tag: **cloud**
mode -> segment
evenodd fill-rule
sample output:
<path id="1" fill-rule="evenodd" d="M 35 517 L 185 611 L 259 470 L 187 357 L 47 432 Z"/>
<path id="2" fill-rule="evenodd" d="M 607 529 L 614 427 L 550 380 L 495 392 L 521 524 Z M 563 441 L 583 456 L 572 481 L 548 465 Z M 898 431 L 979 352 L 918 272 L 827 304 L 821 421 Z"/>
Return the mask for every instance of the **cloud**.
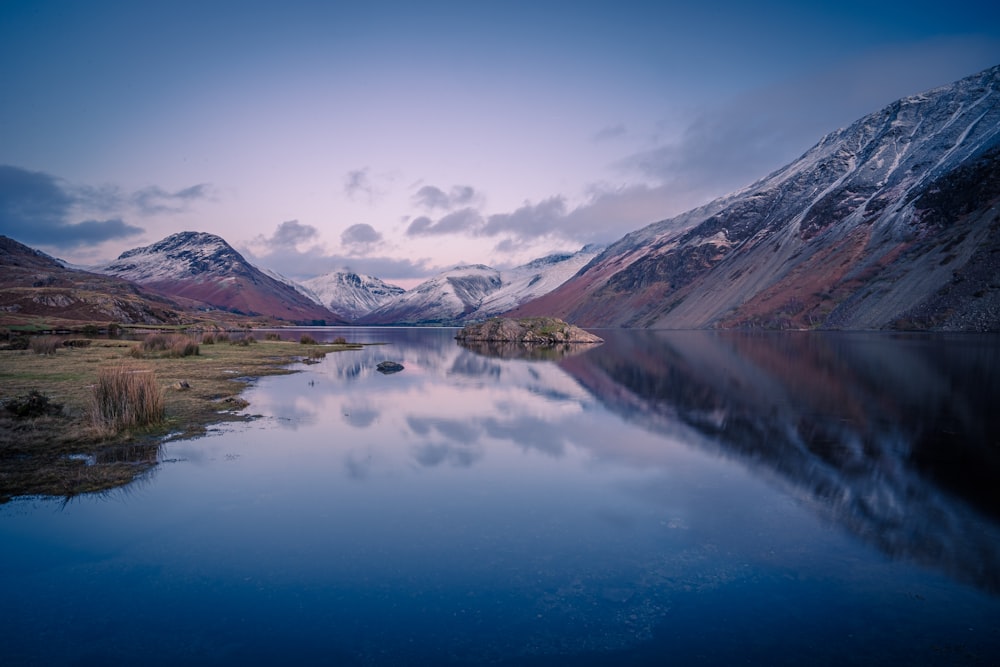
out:
<path id="1" fill-rule="evenodd" d="M 977 71 L 1000 47 L 995 41 L 985 40 L 941 38 L 874 51 L 822 71 L 745 92 L 716 107 L 701 109 L 690 116 L 680 133 L 623 159 L 618 165 L 626 173 L 638 174 L 676 197 L 688 200 L 692 206 L 748 185 L 797 158 L 824 136 L 896 100 L 947 83 Z"/>
<path id="2" fill-rule="evenodd" d="M 510 213 L 490 215 L 481 233 L 487 236 L 493 236 L 503 233 L 510 233 L 522 238 L 549 234 L 557 230 L 566 216 L 566 201 L 564 197 L 556 195 L 536 204 L 527 203 Z"/>
<path id="3" fill-rule="evenodd" d="M 482 198 L 473 187 L 465 185 L 456 185 L 447 193 L 435 186 L 427 185 L 420 188 L 412 197 L 415 204 L 429 211 L 437 209 L 452 210 L 459 207 L 466 207 L 480 203 Z"/>
<path id="4" fill-rule="evenodd" d="M 607 126 L 596 132 L 592 137 L 592 141 L 597 142 L 602 142 L 618 138 L 627 135 L 627 130 L 624 124 L 618 122 L 618 124 Z"/>
<path id="5" fill-rule="evenodd" d="M 169 192 L 157 186 L 151 186 L 140 190 L 132 195 L 131 201 L 142 215 L 176 214 L 186 211 L 192 202 L 207 198 L 210 194 L 210 186 L 206 184 L 198 184 L 173 192 Z"/>
<path id="6" fill-rule="evenodd" d="M 319 235 L 318 231 L 314 226 L 300 223 L 298 220 L 291 220 L 280 223 L 275 232 L 271 237 L 263 240 L 267 245 L 288 247 L 292 247 L 313 240 L 317 239 Z"/>
<path id="7" fill-rule="evenodd" d="M 446 215 L 435 222 L 425 216 L 414 219 L 407 228 L 406 232 L 407 236 L 426 236 L 463 233 L 473 235 L 482 227 L 484 220 L 478 211 L 472 208 L 464 208 Z"/>
<path id="8" fill-rule="evenodd" d="M 355 254 L 331 254 L 318 243 L 302 250 L 290 243 L 278 244 L 269 243 L 269 239 L 280 235 L 278 231 L 271 237 L 259 236 L 247 243 L 240 246 L 239 250 L 254 264 L 277 272 L 290 278 L 302 280 L 335 271 L 348 270 L 364 274 L 377 276 L 390 283 L 395 280 L 407 281 L 426 277 L 431 270 L 429 258 L 409 259 L 400 259 L 385 257 L 362 257 Z M 295 221 L 290 221 L 303 228 L 312 229 L 310 225 L 301 225 Z"/>
<path id="9" fill-rule="evenodd" d="M 346 246 L 360 248 L 368 248 L 382 241 L 382 235 L 378 232 L 371 225 L 364 223 L 360 223 L 356 225 L 352 225 L 343 231 L 340 236 L 340 242 Z"/>
<path id="10" fill-rule="evenodd" d="M 90 219 L 75 223 L 70 220 L 71 211 L 80 202 L 70 189 L 54 176 L 41 172 L 35 172 L 7 165 L 0 165 L 0 228 L 7 234 L 24 243 L 46 245 L 65 249 L 138 235 L 144 232 L 142 228 L 125 223 L 120 217 L 102 220 Z"/>
<path id="11" fill-rule="evenodd" d="M 349 171 L 344 177 L 343 191 L 350 200 L 357 201 L 362 201 L 370 205 L 378 203 L 387 194 L 387 188 L 395 180 L 395 176 L 391 173 L 372 176 L 370 168 L 365 167 Z"/>

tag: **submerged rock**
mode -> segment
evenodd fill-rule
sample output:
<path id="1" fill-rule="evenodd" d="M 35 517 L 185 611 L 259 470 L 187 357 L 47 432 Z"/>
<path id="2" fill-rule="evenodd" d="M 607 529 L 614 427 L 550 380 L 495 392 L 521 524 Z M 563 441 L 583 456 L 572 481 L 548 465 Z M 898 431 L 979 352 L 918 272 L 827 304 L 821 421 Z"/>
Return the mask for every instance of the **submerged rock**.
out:
<path id="1" fill-rule="evenodd" d="M 561 343 L 602 343 L 603 339 L 557 318 L 547 317 L 535 317 L 522 319 L 500 318 L 493 318 L 482 323 L 466 325 L 456 336 L 457 340 L 465 342 L 476 341 L 534 343 L 545 345 Z"/>
<path id="2" fill-rule="evenodd" d="M 382 361 L 375 367 L 378 371 L 384 374 L 389 374 L 398 372 L 404 370 L 404 366 L 398 362 L 390 361 Z"/>

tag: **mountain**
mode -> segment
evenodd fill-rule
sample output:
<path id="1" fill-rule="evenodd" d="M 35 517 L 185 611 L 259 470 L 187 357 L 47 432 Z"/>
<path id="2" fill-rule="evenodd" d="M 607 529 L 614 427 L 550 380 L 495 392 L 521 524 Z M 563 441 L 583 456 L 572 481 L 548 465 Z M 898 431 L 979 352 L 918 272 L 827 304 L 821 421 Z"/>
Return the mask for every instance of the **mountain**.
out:
<path id="1" fill-rule="evenodd" d="M 0 236 L 0 319 L 6 325 L 29 324 L 43 318 L 50 326 L 68 326 L 78 321 L 157 324 L 177 324 L 181 322 L 183 308 L 172 300 L 124 280 L 67 267 L 64 263 L 5 236 Z"/>
<path id="2" fill-rule="evenodd" d="M 521 304 L 545 294 L 562 284 L 595 257 L 602 248 L 590 245 L 575 253 L 557 253 L 509 270 L 501 271 L 482 265 L 460 266 L 437 275 L 414 288 L 393 298 L 357 321 L 366 324 L 456 324 L 484 320 L 510 310 Z"/>
<path id="3" fill-rule="evenodd" d="M 746 188 L 704 206 L 629 234 L 611 246 L 562 287 L 513 311 L 512 315 L 553 315 L 580 325 L 667 328 L 779 328 L 1000 330 L 1000 70 L 998 66 L 952 84 L 900 100 L 822 139 L 799 159 Z"/>
<path id="4" fill-rule="evenodd" d="M 486 296 L 500 289 L 502 282 L 499 271 L 484 265 L 456 266 L 433 277 L 414 288 L 403 293 L 359 319 L 359 324 L 456 324 L 476 309 Z"/>
<path id="5" fill-rule="evenodd" d="M 484 320 L 502 314 L 522 304 L 551 292 L 564 283 L 597 256 L 603 247 L 595 245 L 589 245 L 574 253 L 557 253 L 533 261 L 510 270 L 501 272 L 501 288 L 486 296 L 475 310 L 465 317 L 464 321 Z"/>
<path id="6" fill-rule="evenodd" d="M 375 277 L 349 272 L 332 272 L 303 281 L 298 290 L 319 304 L 352 320 L 356 320 L 406 291 L 401 287 L 387 283 Z"/>
<path id="7" fill-rule="evenodd" d="M 103 273 L 135 282 L 172 296 L 195 300 L 211 308 L 244 315 L 268 317 L 297 323 L 332 324 L 344 323 L 343 319 L 307 298 L 290 285 L 268 275 L 248 262 L 222 238 L 211 234 L 194 232 L 182 232 L 168 237 L 152 245 L 123 252 L 115 261 L 98 269 Z"/>

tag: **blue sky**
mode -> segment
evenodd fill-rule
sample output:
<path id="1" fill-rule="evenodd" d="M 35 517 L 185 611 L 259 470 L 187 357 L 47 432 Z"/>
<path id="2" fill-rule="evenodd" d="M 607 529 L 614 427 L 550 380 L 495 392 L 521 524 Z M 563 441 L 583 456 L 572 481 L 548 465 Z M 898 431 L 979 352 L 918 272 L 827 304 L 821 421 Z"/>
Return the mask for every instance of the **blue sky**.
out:
<path id="1" fill-rule="evenodd" d="M 991 2 L 618 2 L 105 2 L 0 1 L 0 233 L 79 264 L 95 263 L 185 229 L 218 233 L 261 265 L 300 279 L 346 266 L 406 285 L 461 261 L 504 267 L 592 242 L 605 242 L 750 183 L 798 156 L 825 134 L 893 101 L 1000 63 L 1000 10 Z"/>

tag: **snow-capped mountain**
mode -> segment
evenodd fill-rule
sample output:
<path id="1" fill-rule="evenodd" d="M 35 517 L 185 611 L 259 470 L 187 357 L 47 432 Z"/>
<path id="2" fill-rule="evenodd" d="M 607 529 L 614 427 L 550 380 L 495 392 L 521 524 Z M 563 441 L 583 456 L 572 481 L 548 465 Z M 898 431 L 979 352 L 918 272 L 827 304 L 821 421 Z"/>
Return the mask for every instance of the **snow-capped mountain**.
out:
<path id="1" fill-rule="evenodd" d="M 475 310 L 486 296 L 500 289 L 502 282 L 499 271 L 484 265 L 469 265 L 455 267 L 433 277 L 414 288 L 401 294 L 357 320 L 363 324 L 455 324 Z"/>
<path id="2" fill-rule="evenodd" d="M 437 275 L 414 288 L 393 298 L 361 318 L 358 322 L 370 324 L 456 324 L 487 319 L 505 312 L 525 302 L 550 292 L 568 279 L 595 257 L 601 250 L 600 246 L 589 245 L 575 253 L 557 253 L 509 270 L 501 271 L 482 265 L 460 266 Z"/>
<path id="3" fill-rule="evenodd" d="M 332 272 L 303 281 L 298 287 L 301 292 L 319 304 L 324 306 L 352 321 L 365 315 L 406 291 L 401 287 L 387 283 L 376 277 L 350 272 Z"/>
<path id="4" fill-rule="evenodd" d="M 794 162 L 742 190 L 671 219 L 656 223 L 622 238 L 561 287 L 513 312 L 518 315 L 551 314 L 580 325 L 670 328 L 736 327 L 880 329 L 885 328 L 1000 330 L 1000 80 L 998 66 L 946 86 L 903 99 L 827 136 Z"/>
<path id="5" fill-rule="evenodd" d="M 557 253 L 535 260 L 516 268 L 501 272 L 501 288 L 486 296 L 475 310 L 464 317 L 464 321 L 484 320 L 501 314 L 511 310 L 522 304 L 546 294 L 560 286 L 597 256 L 604 247 L 596 245 L 589 245 L 574 253 Z"/>
<path id="6" fill-rule="evenodd" d="M 168 237 L 155 244 L 123 252 L 116 261 L 99 268 L 100 272 L 133 281 L 172 296 L 195 300 L 214 308 L 247 315 L 271 317 L 298 323 L 343 323 L 342 319 L 304 296 L 291 286 L 268 275 L 248 262 L 222 238 L 211 234 L 195 232 L 182 232 Z"/>

